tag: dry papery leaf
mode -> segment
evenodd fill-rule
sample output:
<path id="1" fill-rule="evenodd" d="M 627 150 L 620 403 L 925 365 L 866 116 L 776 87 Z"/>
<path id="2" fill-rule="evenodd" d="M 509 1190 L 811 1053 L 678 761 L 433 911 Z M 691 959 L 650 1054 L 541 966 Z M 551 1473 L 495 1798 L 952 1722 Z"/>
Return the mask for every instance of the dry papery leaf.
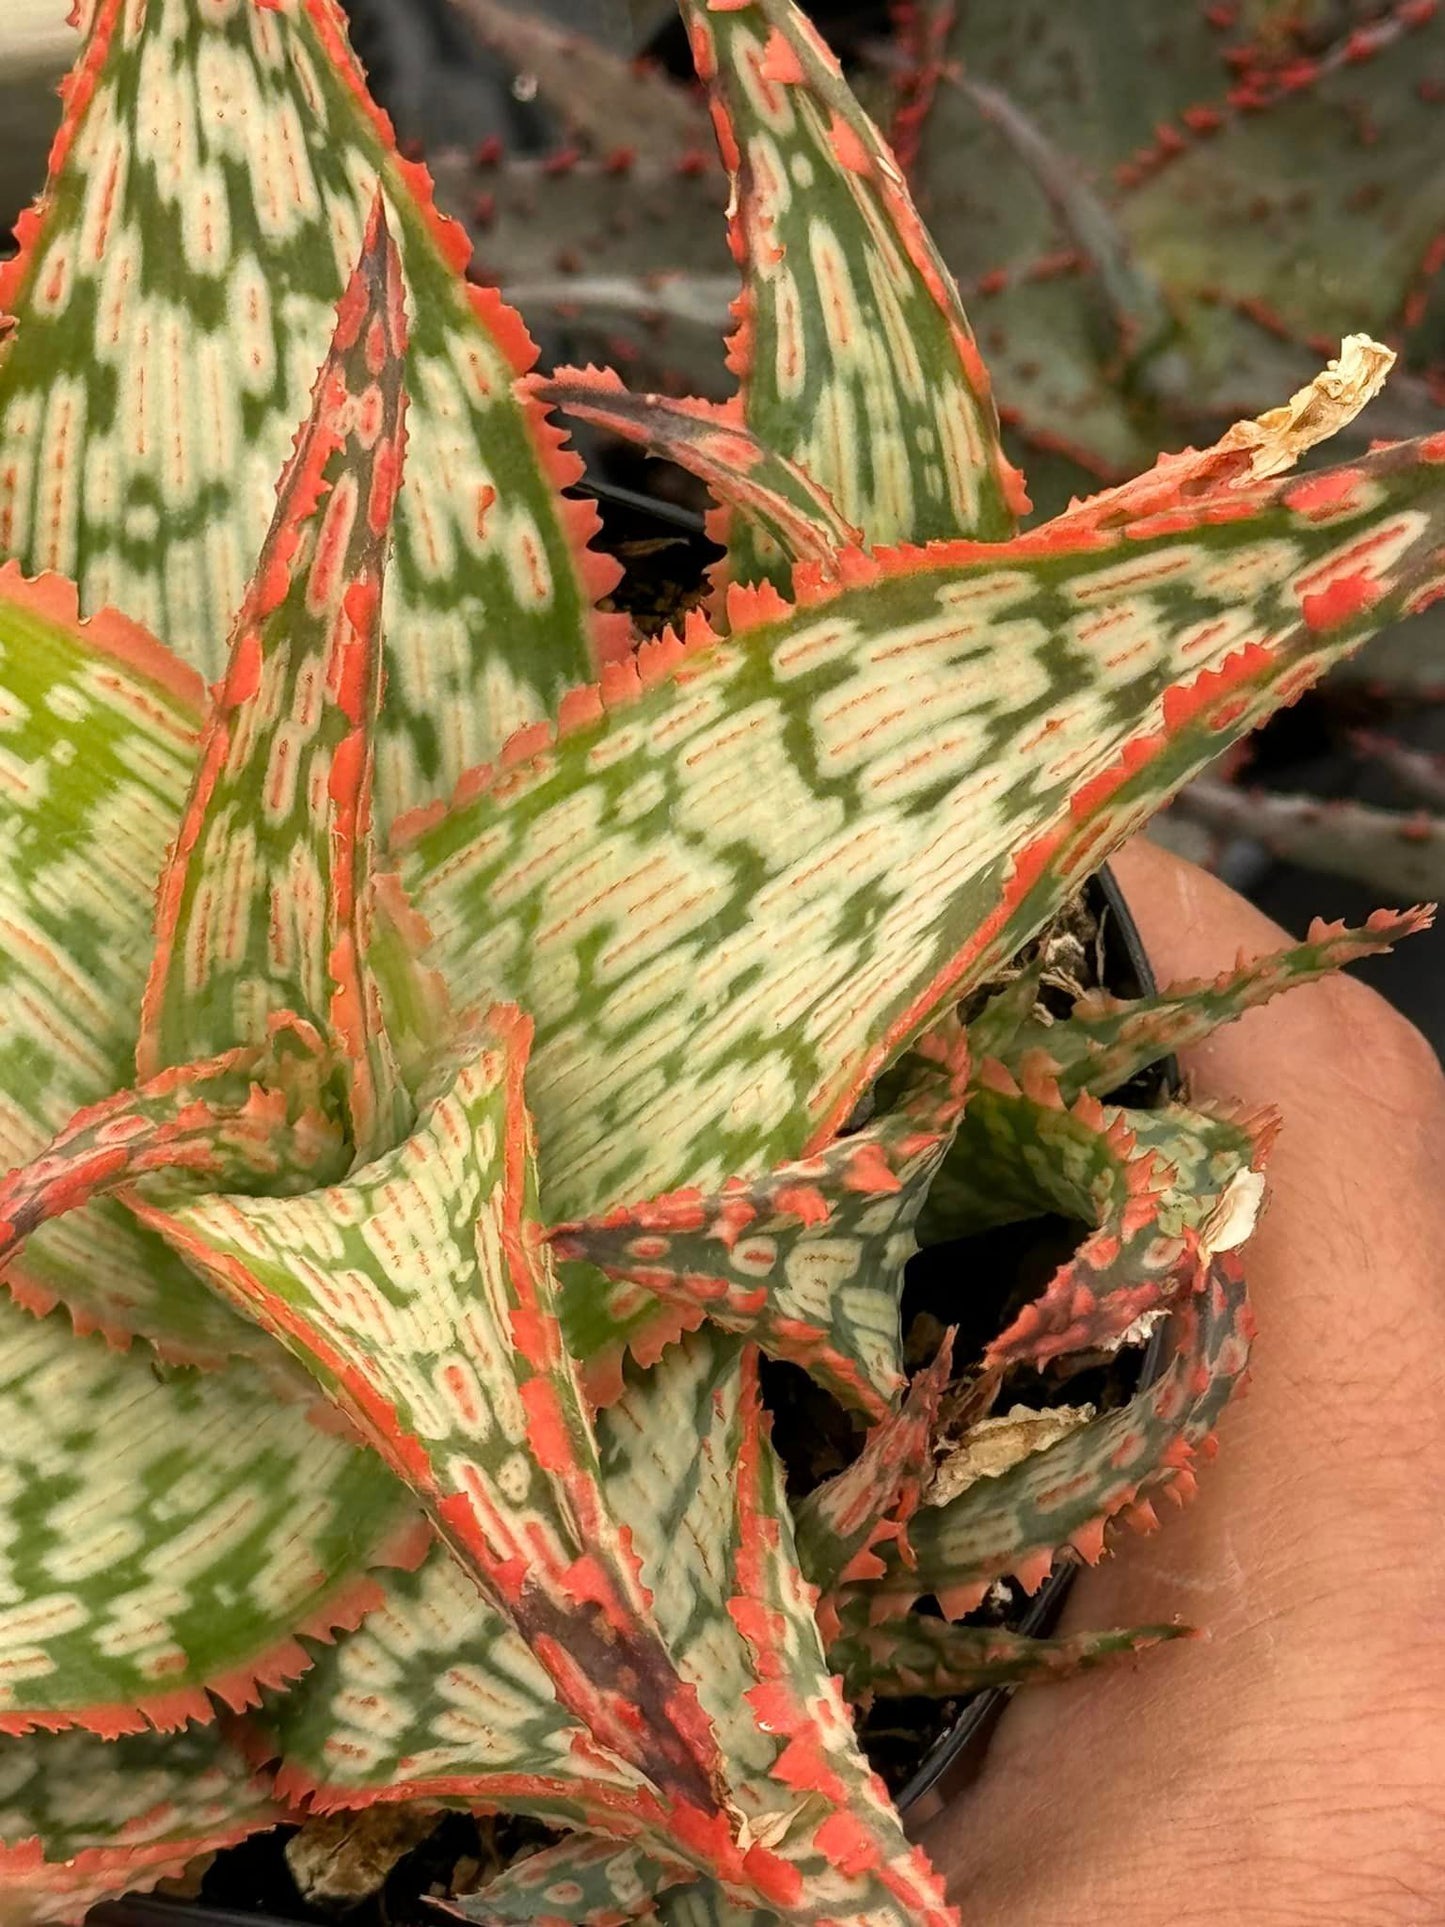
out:
<path id="1" fill-rule="evenodd" d="M 1036 1409 L 1017 1404 L 1007 1413 L 980 1420 L 938 1463 L 924 1503 L 942 1507 L 981 1478 L 998 1476 L 1026 1457 L 1051 1446 L 1097 1415 L 1092 1404 Z"/>

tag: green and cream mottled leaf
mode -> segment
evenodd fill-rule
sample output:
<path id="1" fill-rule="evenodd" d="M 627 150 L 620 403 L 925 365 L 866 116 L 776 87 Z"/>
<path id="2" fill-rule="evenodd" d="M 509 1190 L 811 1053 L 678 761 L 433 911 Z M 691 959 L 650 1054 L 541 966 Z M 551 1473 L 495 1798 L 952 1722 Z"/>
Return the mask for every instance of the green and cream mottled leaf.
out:
<path id="1" fill-rule="evenodd" d="M 274 1333 L 416 1492 L 454 1551 L 542 1661 L 562 1701 L 598 1740 L 646 1773 L 677 1816 L 677 1828 L 727 1833 L 714 1790 L 718 1769 L 711 1732 L 656 1633 L 627 1535 L 602 1495 L 591 1421 L 557 1322 L 554 1281 L 535 1219 L 535 1183 L 522 1085 L 530 1028 L 515 1009 L 493 1011 L 480 1027 L 475 1051 L 405 1144 L 335 1186 L 294 1199 L 220 1198 L 144 1213 L 222 1291 Z"/>
<path id="2" fill-rule="evenodd" d="M 266 1053 L 246 1048 L 198 1065 L 181 1066 L 80 1112 L 38 1156 L 0 1178 L 0 1267 L 40 1228 L 108 1192 L 162 1171 L 219 1190 L 282 1189 L 306 1182 L 305 1174 L 315 1171 L 336 1175 L 345 1167 L 346 1150 L 339 1132 L 315 1111 L 293 1115 L 286 1094 L 263 1083 Z"/>
<path id="3" fill-rule="evenodd" d="M 94 1903 L 153 1888 L 162 1879 L 180 1875 L 192 1861 L 287 1818 L 262 1781 L 251 1774 L 214 1728 L 192 1727 L 176 1735 L 135 1735 L 105 1743 L 85 1733 L 41 1735 L 0 1748 L 0 1927 L 77 1927 Z"/>
<path id="4" fill-rule="evenodd" d="M 357 1630 L 317 1653 L 311 1670 L 284 1695 L 269 1695 L 247 1734 L 249 1751 L 275 1765 L 276 1784 L 284 1797 L 323 1813 L 388 1801 L 424 1799 L 471 1808 L 524 1812 L 557 1825 L 639 1832 L 663 1825 L 656 1795 L 636 1769 L 596 1742 L 560 1704 L 545 1670 L 510 1623 L 484 1600 L 475 1582 L 443 1543 L 437 1541 L 416 1571 L 384 1574 L 384 1598 Z"/>
<path id="5" fill-rule="evenodd" d="M 839 1136 L 813 1157 L 781 1165 L 756 1182 L 736 1180 L 710 1196 L 688 1189 L 549 1231 L 557 1256 L 586 1264 L 568 1277 L 562 1308 L 570 1349 L 584 1366 L 593 1397 L 604 1404 L 619 1392 L 625 1351 L 651 1363 L 669 1341 L 706 1318 L 807 1371 L 842 1403 L 880 1421 L 894 1409 L 904 1385 L 899 1311 L 906 1263 L 917 1246 L 913 1226 L 957 1127 L 967 1090 L 967 1049 L 959 1027 L 943 1023 L 921 1041 L 910 1079 L 883 1115 Z"/>
<path id="6" fill-rule="evenodd" d="M 861 1624 L 830 1645 L 829 1656 L 852 1698 L 951 1697 L 1005 1685 L 1026 1685 L 1068 1679 L 1101 1666 L 1120 1663 L 1166 1642 L 1194 1637 L 1193 1629 L 1173 1623 L 1038 1639 L 997 1627 L 965 1626 L 915 1612 L 875 1625 Z"/>
<path id="7" fill-rule="evenodd" d="M 704 1879 L 685 1887 L 674 1888 L 662 1896 L 654 1913 L 646 1917 L 643 1927 L 783 1927 L 787 1916 L 732 1900 L 717 1881 Z"/>
<path id="8" fill-rule="evenodd" d="M 616 1927 L 649 1911 L 660 1892 L 693 1878 L 686 1867 L 653 1858 L 636 1847 L 606 1836 L 576 1835 L 512 1865 L 480 1892 L 460 1899 L 445 1911 L 482 1927 L 506 1927 L 506 1923 L 576 1923 L 578 1927 Z"/>
<path id="9" fill-rule="evenodd" d="M 259 1687 L 297 1677 L 309 1662 L 296 1637 L 353 1625 L 382 1595 L 369 1569 L 420 1556 L 419 1521 L 405 1491 L 373 1456 L 316 1429 L 303 1405 L 280 1403 L 254 1368 L 237 1363 L 225 1374 L 156 1370 L 141 1353 L 119 1354 L 94 1339 L 77 1340 L 58 1317 L 35 1320 L 0 1300 L 0 1476 L 8 1546 L 0 1624 L 0 1733 L 77 1726 L 108 1735 L 214 1718 L 213 1698 L 237 1708 L 255 1702 Z"/>
<path id="10" fill-rule="evenodd" d="M 432 955 L 459 1004 L 514 998 L 537 1020 L 529 1090 L 542 1145 L 542 1197 L 548 1219 L 572 1221 L 681 1185 L 707 1190 L 825 1146 L 879 1070 L 943 1008 L 1021 948 L 1086 876 L 1193 772 L 1438 582 L 1445 517 L 1445 445 L 1423 441 L 1377 452 L 1350 469 L 1250 485 L 1248 452 L 1180 458 L 1146 480 L 1010 545 L 937 547 L 857 564 L 858 583 L 784 613 L 734 597 L 734 635 L 721 643 L 700 623 L 685 644 L 667 637 L 563 705 L 558 732 L 520 735 L 498 771 L 478 773 L 447 811 L 420 814 L 407 828 L 401 874 L 436 940 Z"/>
<path id="11" fill-rule="evenodd" d="M 334 0 L 220 0 L 202 7 L 143 0 L 99 0 L 72 83 L 45 201 L 21 226 L 22 251 L 0 279 L 0 306 L 18 319 L 0 364 L 0 551 L 79 579 L 85 609 L 116 604 L 210 677 L 224 669 L 226 639 L 271 515 L 275 485 L 331 334 L 334 309 L 355 261 L 379 180 L 404 258 L 415 318 L 408 365 L 413 469 L 401 503 L 386 611 L 391 687 L 376 770 L 379 820 L 444 789 L 518 725 L 544 712 L 607 644 L 589 612 L 615 571 L 579 546 L 589 512 L 565 506 L 556 491 L 576 470 L 558 457 L 556 432 L 512 386 L 534 355 L 520 322 L 494 295 L 465 287 L 466 238 L 434 216 L 426 173 L 397 157 L 388 126 L 366 96 Z"/>
<path id="12" fill-rule="evenodd" d="M 382 697 L 381 603 L 391 525 L 404 459 L 406 333 L 401 267 L 378 197 L 304 424 L 278 490 L 276 510 L 233 630 L 228 668 L 208 712 L 194 785 L 159 889 L 156 953 L 143 1002 L 137 1061 L 143 1077 L 191 1058 L 263 1040 L 277 1011 L 294 1011 L 326 1041 L 337 1085 L 329 1109 L 344 1118 L 362 1158 L 397 1142 L 412 1117 L 385 1026 L 370 954 L 374 919 L 372 813 L 375 737 Z"/>
<path id="13" fill-rule="evenodd" d="M 0 570 L 0 846 L 0 1164 L 28 1164 L 77 1112 L 132 1084 L 137 1014 L 152 946 L 155 892 L 194 769 L 203 685 L 142 631 L 109 612 L 79 624 L 74 591 L 54 577 L 30 582 L 10 563 Z M 39 1231 L 4 1280 L 12 1298 L 41 1313 L 63 1301 L 80 1331 L 99 1329 L 121 1341 L 140 1332 L 168 1356 L 218 1363 L 233 1351 L 265 1351 L 281 1366 L 275 1347 L 205 1289 L 173 1254 L 114 1201 L 101 1200 Z"/>
<path id="14" fill-rule="evenodd" d="M 710 88 L 723 158 L 733 178 L 731 244 L 745 276 L 729 358 L 741 378 L 744 419 L 761 442 L 803 466 L 871 543 L 1008 535 L 1026 502 L 1021 479 L 1002 456 L 988 378 L 950 276 L 913 209 L 901 172 L 881 137 L 843 81 L 835 60 L 791 0 L 747 0 L 724 9 L 682 0 L 697 69 Z M 730 539 L 729 572 L 737 580 L 771 579 L 784 589 L 791 577 L 785 559 L 744 522 Z"/>
<path id="15" fill-rule="evenodd" d="M 1254 1227 L 1265 1190 L 1261 1169 L 1278 1122 L 1272 1113 L 1251 1118 L 1167 1106 L 1155 1111 L 1100 1112 L 1094 1101 L 1082 1096 L 1068 1113 L 1043 1105 L 1034 1111 L 1026 1136 L 1057 1154 L 1061 1182 L 1039 1187 L 1054 1206 L 1097 1226 L 1071 1259 L 986 1348 L 982 1362 L 990 1372 L 1118 1346 L 1144 1316 L 1171 1304 L 1194 1287 L 1199 1268 L 1214 1251 L 1244 1244 Z M 1046 1121 L 1062 1115 L 1092 1128 L 1104 1156 L 1087 1179 L 1083 1173 L 1092 1149 L 1074 1133 L 1053 1140 Z"/>
<path id="16" fill-rule="evenodd" d="M 788 565 L 810 560 L 826 575 L 841 551 L 859 545 L 862 533 L 843 518 L 826 491 L 799 465 L 776 451 L 745 425 L 739 400 L 720 405 L 653 394 L 631 394 L 611 370 L 563 368 L 536 389 L 540 397 L 565 413 L 603 428 L 689 470 L 706 484 L 717 502 L 741 515 Z"/>
<path id="17" fill-rule="evenodd" d="M 1388 951 L 1395 943 L 1432 925 L 1433 912 L 1425 907 L 1399 912 L 1375 911 L 1361 927 L 1315 921 L 1305 942 L 1241 962 L 1213 979 L 1175 983 L 1158 996 L 1121 1000 L 1104 991 L 1091 991 L 1079 1000 L 1067 1019 L 1048 1025 L 1024 1021 L 1013 1034 L 1005 1059 L 1013 1063 L 1033 1049 L 1047 1053 L 1063 1096 L 1073 1100 L 1082 1090 L 1105 1096 L 1169 1053 L 1196 1045 L 1217 1029 L 1286 990 L 1316 980 L 1365 957 Z"/>
<path id="18" fill-rule="evenodd" d="M 1164 1490 L 1183 1500 L 1194 1488 L 1193 1464 L 1210 1450 L 1213 1428 L 1244 1374 L 1254 1325 L 1236 1252 L 1223 1250 L 1212 1258 L 1193 1292 L 1171 1312 L 1168 1362 L 1159 1377 L 1122 1406 L 1079 1424 L 1045 1448 L 1027 1454 L 998 1475 L 978 1477 L 942 1506 L 922 1506 L 910 1525 L 911 1567 L 896 1561 L 859 1596 L 874 1619 L 895 1615 L 922 1595 L 933 1594 L 950 1618 L 974 1610 L 997 1578 L 1012 1575 L 1032 1591 L 1049 1573 L 1056 1553 L 1067 1548 L 1091 1561 L 1103 1551 L 1106 1523 L 1117 1517 L 1147 1528 L 1156 1522 L 1150 1501 Z"/>
<path id="19" fill-rule="evenodd" d="M 598 1418 L 609 1495 L 620 1514 L 630 1518 L 660 1627 L 713 1722 L 729 1769 L 729 1797 L 753 1846 L 745 1858 L 749 1884 L 726 1883 L 729 1902 L 747 1912 L 763 1900 L 788 1921 L 824 1923 L 859 1918 L 911 1927 L 956 1927 L 957 1917 L 921 1851 L 909 1847 L 890 1801 L 858 1750 L 849 1714 L 826 1662 L 814 1613 L 814 1594 L 798 1570 L 780 1465 L 771 1447 L 757 1387 L 757 1350 L 707 1329 L 690 1335 Z"/>

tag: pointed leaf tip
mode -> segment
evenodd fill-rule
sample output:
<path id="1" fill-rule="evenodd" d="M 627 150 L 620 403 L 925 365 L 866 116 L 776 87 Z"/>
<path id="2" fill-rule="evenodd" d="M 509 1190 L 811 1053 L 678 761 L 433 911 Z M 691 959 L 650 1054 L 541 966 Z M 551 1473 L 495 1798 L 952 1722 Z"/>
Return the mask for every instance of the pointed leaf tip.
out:
<path id="1" fill-rule="evenodd" d="M 168 1063 L 258 1040 L 271 1012 L 292 1008 L 315 1027 L 334 1053 L 347 1122 L 362 1149 L 390 1138 L 405 1110 L 389 1039 L 379 1029 L 380 993 L 371 978 L 372 785 L 382 682 L 380 616 L 383 579 L 404 454 L 406 323 L 401 265 L 379 194 L 373 202 L 361 256 L 338 306 L 332 344 L 316 381 L 311 411 L 281 478 L 273 521 L 233 631 L 229 665 L 208 719 L 195 783 L 159 893 L 156 954 L 143 1002 L 137 1061 L 144 1077 Z"/>

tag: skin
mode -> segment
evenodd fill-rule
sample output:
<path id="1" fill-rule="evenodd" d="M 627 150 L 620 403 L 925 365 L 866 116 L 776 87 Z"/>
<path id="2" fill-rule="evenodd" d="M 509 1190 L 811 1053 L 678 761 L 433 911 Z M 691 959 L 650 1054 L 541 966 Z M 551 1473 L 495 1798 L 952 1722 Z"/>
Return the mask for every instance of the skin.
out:
<path id="1" fill-rule="evenodd" d="M 1279 1106 L 1285 1122 L 1270 1165 L 1271 1202 L 1247 1253 L 1259 1328 L 1250 1392 L 1224 1415 L 1220 1455 L 1185 1512 L 1161 1504 L 1161 1535 L 1117 1534 L 1112 1555 L 1075 1585 L 1064 1629 L 1183 1617 L 1211 1637 L 1018 1698 L 1007 1711 L 978 1782 L 931 1821 L 922 1834 L 967 1920 L 986 1927 L 1438 1927 L 1445 1918 L 1445 1280 L 1445 1081 L 1426 1041 L 1362 982 L 1343 978 L 1290 992 L 1187 1055 L 1192 1093 Z M 1213 972 L 1288 939 L 1217 880 L 1142 842 L 1115 863 L 1160 982 Z"/>

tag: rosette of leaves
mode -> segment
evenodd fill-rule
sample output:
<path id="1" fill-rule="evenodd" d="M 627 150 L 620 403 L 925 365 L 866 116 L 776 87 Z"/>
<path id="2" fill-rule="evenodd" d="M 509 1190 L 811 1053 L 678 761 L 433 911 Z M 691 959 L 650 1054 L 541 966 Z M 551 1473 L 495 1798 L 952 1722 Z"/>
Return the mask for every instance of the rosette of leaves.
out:
<path id="1" fill-rule="evenodd" d="M 466 249 L 368 99 L 331 0 L 95 0 L 44 192 L 0 287 L 11 321 L 0 366 L 0 818 L 4 826 L 0 1379 L 7 1557 L 0 1623 L 0 1922 L 61 1922 L 281 1818 L 394 1803 L 522 1814 L 557 1839 L 463 1904 L 474 1920 L 949 1923 L 956 1916 L 857 1744 L 852 1705 L 1065 1671 L 1178 1629 L 1121 1629 L 1062 1645 L 1014 1639 L 967 1616 L 1000 1577 L 1030 1585 L 1189 1485 L 1249 1351 L 1241 1247 L 1259 1203 L 1270 1119 L 1110 1103 L 1132 1071 L 1270 993 L 1416 928 L 1409 912 L 1138 1003 L 1096 997 L 1049 1026 L 1019 957 L 1112 851 L 1206 761 L 1443 581 L 1445 443 L 1427 438 L 1298 480 L 1287 463 L 1377 386 L 1379 359 L 1357 342 L 1306 400 L 1016 536 L 1023 486 L 1002 452 L 983 358 L 891 156 L 802 16 L 779 0 L 683 7 L 735 184 L 732 242 L 744 269 L 729 405 L 663 404 L 591 372 L 565 378 L 568 401 L 696 467 L 716 494 L 729 557 L 711 612 L 640 646 L 592 605 L 609 586 L 516 316 L 459 274 Z M 912 1245 L 1046 1202 L 1091 1228 L 1073 1259 L 977 1358 L 940 1353 L 907 1385 L 897 1323 Z M 859 1418 L 857 1459 L 807 1496 L 788 1495 L 758 1386 L 763 1355 L 798 1364 Z M 1166 1325 L 1163 1375 L 1115 1411 L 1018 1416 L 1017 1373 L 1130 1343 L 1147 1320 Z"/>

